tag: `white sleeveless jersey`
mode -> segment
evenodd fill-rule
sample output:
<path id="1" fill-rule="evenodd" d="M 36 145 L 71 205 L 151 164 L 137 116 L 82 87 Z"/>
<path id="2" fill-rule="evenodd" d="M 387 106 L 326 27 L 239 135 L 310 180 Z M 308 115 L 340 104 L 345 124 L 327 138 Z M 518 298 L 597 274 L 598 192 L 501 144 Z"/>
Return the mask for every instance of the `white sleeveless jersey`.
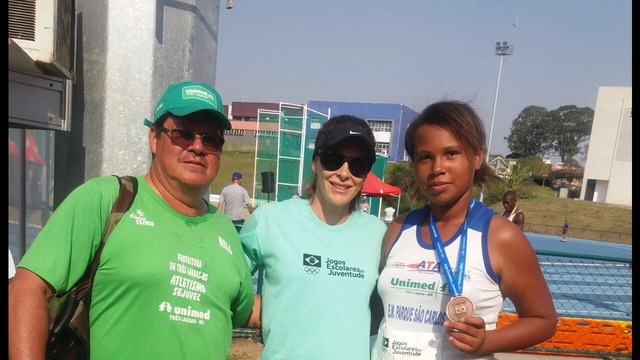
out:
<path id="1" fill-rule="evenodd" d="M 508 220 L 512 222 L 513 222 L 513 219 L 517 213 L 521 212 L 521 210 L 519 209 L 515 209 L 517 210 L 513 212 L 508 216 Z"/>
<path id="2" fill-rule="evenodd" d="M 442 325 L 446 318 L 446 306 L 452 297 L 435 250 L 432 244 L 425 243 L 422 237 L 420 226 L 429 215 L 430 206 L 414 210 L 408 214 L 386 260 L 386 265 L 379 278 L 378 287 L 384 305 L 385 313 L 372 354 L 372 359 L 470 359 L 472 358 L 454 348 L 450 343 Z M 495 329 L 498 315 L 504 301 L 499 286 L 499 280 L 492 269 L 489 260 L 487 244 L 487 236 L 490 220 L 496 213 L 477 201 L 470 212 L 467 235 L 467 250 L 462 295 L 472 300 L 475 306 L 475 315 L 483 317 L 487 330 Z M 455 270 L 458 263 L 458 253 L 463 226 L 449 239 L 442 239 L 451 268 Z M 474 359 L 494 359 L 492 355 Z"/>

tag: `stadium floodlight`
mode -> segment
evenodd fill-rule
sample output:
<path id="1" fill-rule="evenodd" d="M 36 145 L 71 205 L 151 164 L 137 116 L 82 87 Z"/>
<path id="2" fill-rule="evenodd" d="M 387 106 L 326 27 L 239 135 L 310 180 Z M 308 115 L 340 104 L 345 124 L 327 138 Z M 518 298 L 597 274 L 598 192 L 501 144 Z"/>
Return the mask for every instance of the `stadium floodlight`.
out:
<path id="1" fill-rule="evenodd" d="M 500 56 L 499 68 L 495 95 L 493 108 L 489 135 L 488 142 L 486 150 L 486 159 L 487 165 L 489 162 L 491 145 L 497 105 L 503 62 L 505 56 L 512 55 L 514 50 L 514 46 L 505 41 L 501 42 L 496 42 L 495 47 L 495 55 Z M 480 201 L 483 201 L 483 194 L 482 190 L 480 196 Z"/>

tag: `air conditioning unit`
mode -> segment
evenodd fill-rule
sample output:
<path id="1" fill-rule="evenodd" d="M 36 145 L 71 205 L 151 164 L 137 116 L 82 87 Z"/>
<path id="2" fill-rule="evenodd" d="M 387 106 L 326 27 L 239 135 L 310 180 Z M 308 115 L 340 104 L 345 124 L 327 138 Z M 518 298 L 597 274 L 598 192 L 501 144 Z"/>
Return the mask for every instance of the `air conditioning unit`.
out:
<path id="1" fill-rule="evenodd" d="M 8 0 L 8 14 L 9 26 L 8 31 L 10 47 L 16 45 L 20 48 L 17 52 L 26 53 L 37 70 L 47 75 L 62 77 L 68 79 L 72 79 L 73 69 L 73 53 L 75 18 L 74 0 Z M 10 65 L 23 69 L 28 67 L 24 60 L 19 58 L 12 59 L 10 55 Z"/>

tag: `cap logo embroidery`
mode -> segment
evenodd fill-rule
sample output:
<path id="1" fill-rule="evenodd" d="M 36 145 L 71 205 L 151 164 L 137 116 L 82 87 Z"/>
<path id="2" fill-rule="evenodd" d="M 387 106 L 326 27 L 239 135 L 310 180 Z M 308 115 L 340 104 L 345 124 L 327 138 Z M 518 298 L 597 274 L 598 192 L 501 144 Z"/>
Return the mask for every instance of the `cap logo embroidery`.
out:
<path id="1" fill-rule="evenodd" d="M 358 132 L 356 132 L 351 130 L 348 132 L 352 135 L 359 135 L 362 133 Z"/>
<path id="2" fill-rule="evenodd" d="M 183 90 L 183 99 L 192 99 L 201 100 L 211 104 L 212 107 L 217 109 L 218 107 L 214 96 L 208 91 L 200 87 L 185 87 Z"/>

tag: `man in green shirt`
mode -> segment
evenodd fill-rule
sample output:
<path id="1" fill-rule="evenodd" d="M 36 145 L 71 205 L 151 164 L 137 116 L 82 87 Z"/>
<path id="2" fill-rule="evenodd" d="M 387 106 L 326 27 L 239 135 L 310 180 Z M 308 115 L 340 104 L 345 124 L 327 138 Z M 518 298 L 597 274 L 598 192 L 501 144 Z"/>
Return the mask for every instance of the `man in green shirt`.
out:
<path id="1" fill-rule="evenodd" d="M 218 172 L 225 130 L 232 127 L 222 111 L 222 102 L 217 91 L 205 83 L 181 82 L 169 86 L 155 108 L 153 121 L 143 121 L 149 127 L 148 138 L 152 158 L 150 169 L 144 176 L 137 176 L 138 190 L 132 205 L 112 233 L 104 248 L 93 284 L 89 314 L 91 359 L 227 359 L 231 348 L 232 328 L 247 325 L 254 303 L 252 281 L 237 231 L 226 215 L 203 199 Z M 100 243 L 101 234 L 119 190 L 117 177 L 107 176 L 89 180 L 73 191 L 58 208 L 23 257 L 9 288 L 9 358 L 43 358 L 49 329 L 47 301 L 56 294 L 65 292 L 82 276 Z"/>

